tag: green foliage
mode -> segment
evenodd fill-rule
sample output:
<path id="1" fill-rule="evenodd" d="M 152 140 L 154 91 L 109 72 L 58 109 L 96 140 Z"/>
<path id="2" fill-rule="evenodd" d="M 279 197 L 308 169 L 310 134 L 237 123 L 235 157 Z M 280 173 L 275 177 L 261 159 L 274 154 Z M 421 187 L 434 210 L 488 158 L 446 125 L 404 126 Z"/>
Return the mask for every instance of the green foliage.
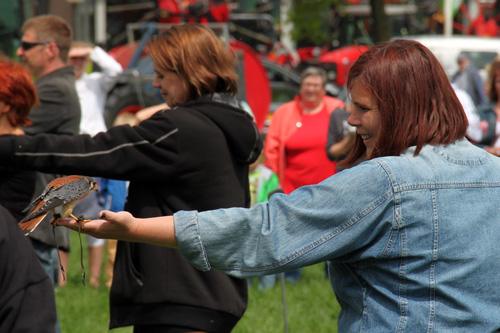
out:
<path id="1" fill-rule="evenodd" d="M 109 293 L 102 279 L 100 288 L 93 288 L 88 285 L 84 287 L 81 280 L 80 253 L 78 235 L 75 231 L 71 237 L 72 248 L 68 270 L 68 281 L 66 286 L 56 291 L 56 300 L 61 328 L 63 333 L 101 333 L 108 332 L 109 310 Z M 325 276 L 324 263 L 303 268 L 301 280 L 296 284 L 285 283 L 288 332 L 337 332 L 337 319 L 340 308 L 331 289 L 329 281 Z M 256 287 L 257 281 L 255 277 L 253 286 L 249 288 L 249 301 L 248 308 L 243 318 L 234 329 L 232 333 L 275 333 L 284 331 L 284 323 L 280 279 L 272 289 L 261 291 Z M 110 333 L 133 333 L 133 327 L 113 329 Z M 85 236 L 82 236 L 84 246 L 83 251 L 85 268 L 88 266 Z"/>
<path id="2" fill-rule="evenodd" d="M 329 33 L 329 13 L 331 5 L 341 5 L 341 0 L 291 0 L 292 2 L 289 14 L 289 21 L 293 24 L 292 37 L 293 40 L 302 40 L 306 39 L 314 44 L 319 45 L 326 43 L 330 43 L 332 38 Z"/>

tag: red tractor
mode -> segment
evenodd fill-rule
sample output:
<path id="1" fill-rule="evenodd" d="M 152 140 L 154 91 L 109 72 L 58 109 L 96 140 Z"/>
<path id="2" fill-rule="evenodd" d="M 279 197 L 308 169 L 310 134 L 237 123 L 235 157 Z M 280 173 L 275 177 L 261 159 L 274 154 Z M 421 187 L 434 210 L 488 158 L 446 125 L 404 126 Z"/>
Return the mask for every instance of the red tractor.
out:
<path id="1" fill-rule="evenodd" d="M 339 87 L 343 87 L 346 83 L 348 73 L 354 62 L 358 59 L 360 55 L 368 50 L 370 46 L 364 45 L 352 45 L 335 49 L 331 51 L 318 47 L 304 47 L 297 49 L 297 55 L 300 60 L 298 66 L 293 66 L 292 56 L 281 48 L 276 49 L 268 55 L 268 59 L 282 66 L 293 68 L 300 72 L 307 66 L 318 66 L 324 68 L 327 72 L 329 83 L 333 84 Z"/>
<path id="2" fill-rule="evenodd" d="M 344 86 L 346 83 L 349 70 L 362 53 L 366 52 L 370 47 L 366 45 L 353 45 L 336 49 L 332 51 L 322 54 L 318 59 L 318 64 L 326 70 L 329 82 L 334 82 L 340 86 Z"/>

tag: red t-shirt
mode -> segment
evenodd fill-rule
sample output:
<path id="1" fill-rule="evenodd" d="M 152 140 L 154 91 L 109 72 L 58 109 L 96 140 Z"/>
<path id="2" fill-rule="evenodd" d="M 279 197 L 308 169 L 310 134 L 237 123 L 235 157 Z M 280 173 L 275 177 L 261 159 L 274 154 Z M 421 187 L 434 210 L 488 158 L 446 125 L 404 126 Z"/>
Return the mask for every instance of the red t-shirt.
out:
<path id="1" fill-rule="evenodd" d="M 287 194 L 300 187 L 306 185 L 317 184 L 335 173 L 335 161 L 330 161 L 327 156 L 326 151 L 326 144 L 329 120 L 329 116 L 325 107 L 319 112 L 312 115 L 303 115 L 301 120 L 297 125 L 298 128 L 285 144 L 286 163 L 284 185 L 283 191 Z"/>

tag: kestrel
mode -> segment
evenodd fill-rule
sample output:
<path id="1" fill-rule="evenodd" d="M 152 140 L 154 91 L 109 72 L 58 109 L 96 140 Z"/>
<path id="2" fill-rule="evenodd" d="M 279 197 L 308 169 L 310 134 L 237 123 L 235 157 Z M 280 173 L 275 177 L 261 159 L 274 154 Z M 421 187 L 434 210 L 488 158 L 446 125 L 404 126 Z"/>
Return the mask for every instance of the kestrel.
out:
<path id="1" fill-rule="evenodd" d="M 92 191 L 98 188 L 96 181 L 91 178 L 76 175 L 72 175 L 55 179 L 48 184 L 42 194 L 23 210 L 23 212 L 30 211 L 18 224 L 21 229 L 25 231 L 26 236 L 34 230 L 51 210 L 54 215 L 54 219 L 53 223 L 56 224 L 59 219 L 66 217 L 71 217 L 81 224 L 84 220 L 83 217 L 77 218 L 72 213 L 73 209 L 78 201 L 86 196 Z"/>
<path id="2" fill-rule="evenodd" d="M 48 184 L 41 195 L 23 210 L 23 212 L 30 211 L 18 224 L 21 229 L 25 231 L 25 235 L 27 235 L 35 230 L 35 229 L 51 210 L 54 216 L 53 225 L 57 225 L 58 220 L 68 216 L 74 218 L 79 224 L 79 237 L 80 235 L 80 229 L 85 221 L 83 217 L 75 217 L 72 213 L 77 201 L 85 197 L 92 191 L 98 189 L 97 182 L 91 178 L 76 175 L 72 175 L 55 179 Z M 82 281 L 85 286 L 85 269 L 83 263 L 83 255 L 81 254 Z M 63 266 L 59 257 L 60 268 L 63 274 L 65 280 L 65 271 Z M 80 238 L 80 247 L 82 252 L 81 236 Z M 56 238 L 56 246 L 58 249 L 57 242 Z"/>

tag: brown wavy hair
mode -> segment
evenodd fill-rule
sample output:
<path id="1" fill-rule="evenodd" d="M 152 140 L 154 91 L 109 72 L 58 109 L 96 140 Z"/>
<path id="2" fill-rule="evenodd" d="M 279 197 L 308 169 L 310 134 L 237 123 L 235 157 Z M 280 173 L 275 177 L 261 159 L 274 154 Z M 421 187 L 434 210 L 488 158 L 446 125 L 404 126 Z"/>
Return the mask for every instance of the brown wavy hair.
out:
<path id="1" fill-rule="evenodd" d="M 35 87 L 29 74 L 24 70 L 20 64 L 11 61 L 4 57 L 0 57 L 0 100 L 11 107 L 10 111 L 7 114 L 7 118 L 13 127 L 22 126 L 28 126 L 32 124 L 28 117 L 29 112 L 34 105 L 38 105 L 39 102 Z"/>
<path id="2" fill-rule="evenodd" d="M 425 144 L 448 144 L 464 137 L 468 124 L 465 113 L 441 65 L 434 55 L 424 46 L 416 41 L 406 40 L 395 40 L 390 42 L 380 44 L 375 46 L 363 54 L 353 65 L 348 76 L 347 87 L 350 91 L 355 84 L 360 83 L 365 86 L 375 99 L 381 118 L 381 127 L 371 158 L 386 156 L 398 156 L 410 146 L 416 146 L 415 157 Z M 347 166 L 352 165 L 365 155 L 366 148 L 363 143 L 360 135 L 356 135 L 356 140 L 350 153 L 344 162 Z"/>
<path id="3" fill-rule="evenodd" d="M 237 94 L 237 87 L 238 77 L 235 70 L 235 59 L 222 40 L 217 37 L 213 31 L 206 27 L 198 24 L 185 24 L 170 28 L 161 34 L 151 37 L 148 43 L 149 51 L 155 65 L 162 70 L 175 72 L 180 77 L 185 88 L 188 93 L 187 100 L 197 99 L 206 94 L 213 96 L 214 92 L 223 93 L 228 93 L 233 96 Z"/>

